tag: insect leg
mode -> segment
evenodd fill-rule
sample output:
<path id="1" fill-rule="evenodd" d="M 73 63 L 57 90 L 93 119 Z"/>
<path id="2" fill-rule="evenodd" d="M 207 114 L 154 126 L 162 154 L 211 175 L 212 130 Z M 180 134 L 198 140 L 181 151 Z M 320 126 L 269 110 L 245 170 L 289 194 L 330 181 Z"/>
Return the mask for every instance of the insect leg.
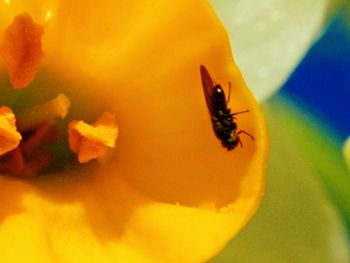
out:
<path id="1" fill-rule="evenodd" d="M 231 82 L 228 82 L 229 87 L 228 98 L 226 102 L 227 103 L 229 103 L 230 99 L 231 91 Z"/>
<path id="2" fill-rule="evenodd" d="M 237 136 L 238 135 L 242 133 L 248 136 L 253 140 L 254 140 L 254 137 L 250 134 L 247 132 L 243 130 L 241 130 L 237 132 Z"/>
<path id="3" fill-rule="evenodd" d="M 239 143 L 241 148 L 243 148 L 243 144 L 239 137 L 238 136 L 238 141 Z"/>

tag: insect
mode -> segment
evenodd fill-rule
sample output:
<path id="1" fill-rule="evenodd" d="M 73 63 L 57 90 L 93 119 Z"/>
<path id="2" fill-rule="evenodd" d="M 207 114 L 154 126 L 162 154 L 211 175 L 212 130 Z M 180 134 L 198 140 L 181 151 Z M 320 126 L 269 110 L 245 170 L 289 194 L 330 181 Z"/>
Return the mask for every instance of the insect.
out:
<path id="1" fill-rule="evenodd" d="M 248 110 L 232 113 L 227 104 L 230 99 L 231 88 L 231 84 L 229 81 L 229 92 L 227 101 L 224 91 L 219 84 L 215 84 L 209 74 L 206 68 L 202 64 L 200 67 L 200 71 L 203 89 L 207 106 L 210 114 L 212 125 L 215 135 L 221 142 L 222 146 L 229 150 L 233 150 L 239 143 L 242 148 L 242 143 L 239 136 L 241 134 L 245 134 L 254 140 L 253 136 L 243 130 L 237 131 L 237 125 L 234 120 L 236 115 L 248 112 L 250 111 Z"/>

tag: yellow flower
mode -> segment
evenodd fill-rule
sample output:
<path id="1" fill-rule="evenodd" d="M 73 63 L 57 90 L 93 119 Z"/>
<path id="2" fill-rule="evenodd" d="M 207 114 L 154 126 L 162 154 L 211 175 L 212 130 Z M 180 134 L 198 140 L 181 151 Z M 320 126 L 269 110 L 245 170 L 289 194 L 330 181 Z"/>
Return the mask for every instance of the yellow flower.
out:
<path id="1" fill-rule="evenodd" d="M 15 113 L 44 102 L 60 93 L 67 94 L 72 104 L 66 119 L 92 121 L 105 111 L 114 114 L 119 130 L 118 138 L 113 152 L 98 164 L 80 165 L 71 163 L 61 168 L 65 172 L 51 172 L 30 180 L 20 180 L 5 176 L 0 177 L 2 207 L 0 211 L 0 262 L 116 262 L 202 262 L 214 255 L 246 224 L 257 208 L 264 191 L 264 173 L 267 156 L 267 133 L 262 114 L 232 59 L 228 39 L 225 32 L 206 1 L 106 1 L 23 1 L 7 0 L 0 3 L 0 36 L 18 14 L 27 13 L 35 23 L 43 26 L 42 46 L 44 54 L 33 82 L 24 90 L 10 89 L 5 62 L 0 65 L 2 95 L 0 104 L 10 106 Z M 213 133 L 209 113 L 205 103 L 199 70 L 202 63 L 208 69 L 212 78 L 226 90 L 230 81 L 232 88 L 229 106 L 234 112 L 250 109 L 249 113 L 236 116 L 238 129 L 247 131 L 254 136 L 254 141 L 242 135 L 243 148 L 238 147 L 231 152 L 224 149 Z"/>

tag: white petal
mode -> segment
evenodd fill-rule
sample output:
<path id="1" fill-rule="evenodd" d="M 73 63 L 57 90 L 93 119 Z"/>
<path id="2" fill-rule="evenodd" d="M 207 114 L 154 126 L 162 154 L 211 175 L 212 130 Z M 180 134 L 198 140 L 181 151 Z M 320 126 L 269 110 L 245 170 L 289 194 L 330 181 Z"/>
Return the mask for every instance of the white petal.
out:
<path id="1" fill-rule="evenodd" d="M 350 134 L 349 136 L 345 142 L 343 147 L 343 151 L 345 159 L 350 169 Z"/>
<path id="2" fill-rule="evenodd" d="M 262 101 L 274 93 L 285 81 L 302 58 L 314 40 L 318 35 L 323 26 L 329 10 L 329 0 L 265 0 L 261 1 L 251 0 L 245 0 L 241 1 L 233 0 L 210 0 L 223 23 L 228 31 L 231 41 L 236 61 L 251 89 L 259 101 Z"/>

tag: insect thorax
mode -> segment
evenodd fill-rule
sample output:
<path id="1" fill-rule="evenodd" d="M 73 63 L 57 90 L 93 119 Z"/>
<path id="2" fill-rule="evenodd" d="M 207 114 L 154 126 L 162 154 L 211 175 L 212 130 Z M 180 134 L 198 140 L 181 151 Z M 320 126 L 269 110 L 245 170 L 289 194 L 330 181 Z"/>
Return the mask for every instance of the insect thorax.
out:
<path id="1" fill-rule="evenodd" d="M 228 111 L 226 98 L 223 89 L 219 86 L 221 85 L 216 85 L 213 91 L 211 99 L 211 104 L 213 111 L 225 110 Z"/>

